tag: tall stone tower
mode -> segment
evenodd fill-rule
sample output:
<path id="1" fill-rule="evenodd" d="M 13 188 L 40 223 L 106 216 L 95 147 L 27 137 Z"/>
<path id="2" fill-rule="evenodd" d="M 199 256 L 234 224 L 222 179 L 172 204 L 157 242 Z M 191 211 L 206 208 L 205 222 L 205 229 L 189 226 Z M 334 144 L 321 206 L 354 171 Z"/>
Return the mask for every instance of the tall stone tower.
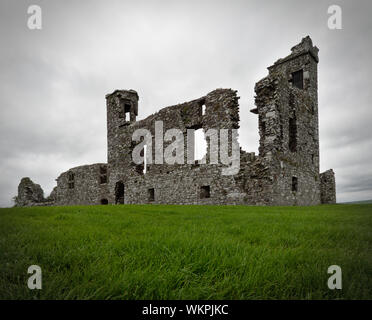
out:
<path id="1" fill-rule="evenodd" d="M 108 152 L 108 163 L 119 161 L 123 160 L 120 153 L 122 142 L 120 138 L 121 134 L 125 128 L 135 121 L 138 114 L 138 100 L 139 100 L 137 92 L 133 90 L 115 90 L 113 93 L 106 95 L 107 115 L 107 130 Z"/>
<path id="2" fill-rule="evenodd" d="M 132 144 L 131 137 L 134 129 L 132 124 L 135 124 L 138 113 L 138 102 L 139 98 L 137 92 L 133 90 L 115 90 L 113 93 L 106 95 L 107 115 L 107 146 L 108 168 L 109 176 L 108 183 L 110 196 L 109 203 L 124 203 L 124 188 L 126 177 L 137 169 L 133 164 L 132 159 Z"/>
<path id="3" fill-rule="evenodd" d="M 319 154 L 317 75 L 318 55 L 318 48 L 313 46 L 311 38 L 307 36 L 298 44 L 291 49 L 291 54 L 284 58 L 280 59 L 268 68 L 269 75 L 257 83 L 255 88 L 256 94 L 255 102 L 257 107 L 251 112 L 258 114 L 260 139 L 259 152 L 260 156 L 266 159 L 270 166 L 272 183 L 272 201 L 279 204 L 307 205 L 320 203 Z"/>

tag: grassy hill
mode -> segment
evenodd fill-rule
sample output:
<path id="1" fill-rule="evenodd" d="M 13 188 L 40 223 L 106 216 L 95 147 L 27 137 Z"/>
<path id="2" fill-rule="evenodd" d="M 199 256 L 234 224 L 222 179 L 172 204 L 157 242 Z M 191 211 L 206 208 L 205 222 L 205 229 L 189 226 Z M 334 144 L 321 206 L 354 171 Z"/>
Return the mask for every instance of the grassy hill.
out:
<path id="1" fill-rule="evenodd" d="M 309 207 L 188 206 L 132 205 L 108 206 L 41 207 L 0 209 L 0 299 L 271 299 L 352 299 L 357 298 L 372 299 L 372 205 L 329 205 Z M 27 268 L 34 263 L 42 268 L 43 290 L 28 290 L 27 285 Z M 332 265 L 338 265 L 342 268 L 343 290 L 330 290 L 327 286 L 327 268 Z"/>

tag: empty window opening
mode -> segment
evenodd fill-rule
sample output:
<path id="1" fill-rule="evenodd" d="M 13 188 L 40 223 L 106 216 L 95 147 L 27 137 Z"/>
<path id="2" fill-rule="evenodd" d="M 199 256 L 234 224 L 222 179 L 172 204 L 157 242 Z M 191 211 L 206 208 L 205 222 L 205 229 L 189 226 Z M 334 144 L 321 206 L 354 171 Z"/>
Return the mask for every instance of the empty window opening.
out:
<path id="1" fill-rule="evenodd" d="M 108 205 L 108 200 L 106 199 L 101 199 L 101 204 L 104 205 Z"/>
<path id="2" fill-rule="evenodd" d="M 120 99 L 119 102 L 120 109 L 119 113 L 119 117 L 122 118 L 124 118 L 125 121 L 130 121 L 130 113 L 132 108 L 132 104 L 131 101 L 124 99 Z"/>
<path id="3" fill-rule="evenodd" d="M 69 172 L 68 175 L 68 188 L 70 189 L 74 189 L 74 187 L 75 177 L 73 172 Z"/>
<path id="4" fill-rule="evenodd" d="M 146 174 L 147 170 L 147 145 L 144 145 L 143 152 L 143 158 L 144 156 L 143 163 L 143 174 Z"/>
<path id="5" fill-rule="evenodd" d="M 108 179 L 107 178 L 107 167 L 105 166 L 100 166 L 100 184 L 104 184 L 107 183 Z"/>
<path id="6" fill-rule="evenodd" d="M 203 129 L 198 129 L 194 131 L 194 159 L 197 160 L 201 160 L 206 156 L 207 152 L 207 143 L 205 138 L 204 135 Z"/>
<path id="7" fill-rule="evenodd" d="M 149 190 L 148 188 L 148 201 L 154 201 L 155 199 L 155 195 L 154 188 L 150 188 Z"/>
<path id="8" fill-rule="evenodd" d="M 313 165 L 314 163 L 314 154 L 311 155 L 311 161 Z"/>
<path id="9" fill-rule="evenodd" d="M 199 101 L 200 111 L 200 116 L 204 116 L 206 111 L 205 99 L 203 99 Z"/>
<path id="10" fill-rule="evenodd" d="M 124 204 L 124 186 L 123 182 L 120 182 L 120 181 L 116 183 L 115 188 L 115 204 Z"/>
<path id="11" fill-rule="evenodd" d="M 210 198 L 210 186 L 201 186 L 200 193 L 200 197 L 201 199 Z"/>
<path id="12" fill-rule="evenodd" d="M 294 86 L 300 89 L 303 89 L 303 70 L 300 70 L 293 73 L 292 74 L 292 82 L 293 86 Z"/>
<path id="13" fill-rule="evenodd" d="M 127 121 L 125 122 L 130 121 L 130 113 L 126 112 L 125 114 L 124 112 L 124 121 Z"/>
<path id="14" fill-rule="evenodd" d="M 130 121 L 131 103 L 129 101 L 121 100 L 120 103 L 120 118 L 124 118 L 125 121 Z"/>
<path id="15" fill-rule="evenodd" d="M 124 117 L 125 121 L 130 121 L 130 114 L 131 108 L 131 104 L 127 103 L 125 103 L 124 106 Z"/>
<path id="16" fill-rule="evenodd" d="M 202 104 L 201 109 L 201 113 L 203 117 L 205 114 L 206 108 L 205 104 Z"/>
<path id="17" fill-rule="evenodd" d="M 298 178 L 296 177 L 292 177 L 292 190 L 293 192 L 297 192 L 298 188 Z"/>
<path id="18" fill-rule="evenodd" d="M 129 103 L 125 103 L 124 106 L 124 113 L 129 113 L 131 110 L 131 104 Z"/>
<path id="19" fill-rule="evenodd" d="M 297 130 L 296 117 L 294 116 L 289 119 L 289 150 L 292 152 L 296 152 L 297 148 Z"/>

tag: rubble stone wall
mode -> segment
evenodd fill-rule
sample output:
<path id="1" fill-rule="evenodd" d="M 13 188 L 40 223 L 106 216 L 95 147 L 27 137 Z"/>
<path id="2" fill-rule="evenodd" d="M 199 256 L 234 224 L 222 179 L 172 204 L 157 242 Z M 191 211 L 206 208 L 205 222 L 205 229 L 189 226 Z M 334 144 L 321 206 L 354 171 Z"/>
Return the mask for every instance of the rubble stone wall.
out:
<path id="1" fill-rule="evenodd" d="M 33 206 L 41 204 L 45 202 L 44 195 L 44 193 L 42 189 L 39 184 L 35 184 L 29 177 L 26 177 L 22 178 L 20 183 L 18 187 L 18 194 L 15 198 L 14 200 L 15 202 L 15 206 L 19 207 L 28 206 Z"/>
<path id="2" fill-rule="evenodd" d="M 73 168 L 61 174 L 57 179 L 57 186 L 54 192 L 55 205 L 78 205 L 101 204 L 103 199 L 108 199 L 108 183 L 101 183 L 101 177 L 105 176 L 101 172 L 101 168 L 105 168 L 107 171 L 107 164 L 101 163 L 91 165 L 86 165 Z"/>

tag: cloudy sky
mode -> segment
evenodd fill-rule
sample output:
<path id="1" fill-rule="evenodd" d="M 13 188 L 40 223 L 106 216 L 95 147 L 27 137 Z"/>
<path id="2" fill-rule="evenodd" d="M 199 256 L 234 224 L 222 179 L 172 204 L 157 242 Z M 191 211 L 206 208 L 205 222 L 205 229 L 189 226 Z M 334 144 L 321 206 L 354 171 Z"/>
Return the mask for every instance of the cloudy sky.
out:
<path id="1" fill-rule="evenodd" d="M 279 58 L 288 55 L 291 47 L 308 34 L 319 48 L 319 103 L 321 171 L 333 168 L 336 174 L 337 198 L 340 202 L 372 198 L 372 121 L 371 61 L 372 1 L 292 1 L 182 0 L 80 1 L 0 0 L 0 206 L 11 206 L 20 179 L 25 176 L 40 184 L 47 196 L 55 185 L 55 179 L 61 172 L 78 165 L 106 161 L 106 122 L 105 95 L 116 89 L 136 89 L 139 94 L 139 120 L 164 107 L 200 97 L 216 88 L 232 88 L 238 90 L 240 97 L 240 142 L 245 150 L 258 152 L 258 118 L 248 111 L 254 107 L 254 83 L 268 74 L 266 68 Z M 42 30 L 30 30 L 27 26 L 27 7 L 37 3 L 42 9 Z M 328 8 L 332 3 L 342 7 L 342 30 L 331 30 L 327 28 Z"/>

